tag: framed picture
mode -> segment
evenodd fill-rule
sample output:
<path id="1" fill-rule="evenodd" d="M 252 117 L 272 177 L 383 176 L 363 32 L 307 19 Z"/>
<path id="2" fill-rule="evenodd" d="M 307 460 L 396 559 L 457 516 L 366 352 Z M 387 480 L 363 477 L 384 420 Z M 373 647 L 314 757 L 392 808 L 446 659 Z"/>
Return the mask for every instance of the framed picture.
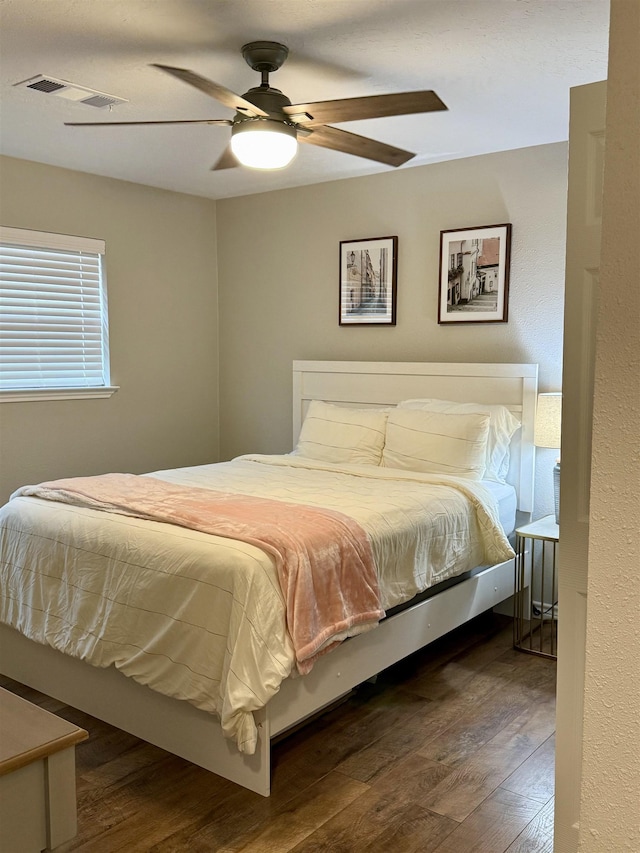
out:
<path id="1" fill-rule="evenodd" d="M 397 236 L 340 242 L 339 317 L 339 325 L 396 325 L 397 254 L 398 240 Z"/>
<path id="2" fill-rule="evenodd" d="M 439 324 L 490 323 L 507 322 L 511 229 L 511 224 L 503 224 L 441 231 L 438 318 Z"/>

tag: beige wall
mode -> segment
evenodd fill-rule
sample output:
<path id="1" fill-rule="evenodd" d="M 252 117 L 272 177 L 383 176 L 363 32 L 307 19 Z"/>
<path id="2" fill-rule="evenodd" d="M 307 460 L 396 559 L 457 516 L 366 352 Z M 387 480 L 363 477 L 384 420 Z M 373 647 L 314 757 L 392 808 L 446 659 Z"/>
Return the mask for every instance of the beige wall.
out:
<path id="1" fill-rule="evenodd" d="M 218 244 L 220 317 L 221 459 L 245 452 L 288 452 L 291 448 L 291 364 L 296 358 L 410 361 L 503 361 L 540 363 L 540 390 L 560 390 L 561 376 L 567 176 L 567 144 L 561 143 L 460 160 L 218 202 Z M 437 293 L 440 229 L 511 222 L 513 230 L 509 323 L 451 327 L 437 325 Z M 398 307 L 396 328 L 340 327 L 337 320 L 339 241 L 389 235 L 399 236 Z M 555 451 L 540 451 L 539 462 L 537 516 L 552 511 L 551 471 Z"/>
<path id="2" fill-rule="evenodd" d="M 636 0 L 613 0 L 611 7 L 610 43 L 600 287 L 601 294 L 596 343 L 590 524 L 584 728 L 579 850 L 583 853 L 640 851 L 640 634 L 637 629 L 640 606 L 640 444 L 637 432 L 640 415 L 640 294 L 637 253 L 640 230 L 640 76 L 637 51 L 640 43 L 640 2 Z"/>
<path id="3" fill-rule="evenodd" d="M 138 472 L 218 460 L 217 339 L 217 288 L 215 226 L 215 203 L 208 200 L 10 158 L 0 158 L 0 222 L 9 226 L 102 238 L 106 240 L 112 381 L 121 388 L 111 399 L 13 403 L 0 403 L 0 503 L 19 485 L 59 476 L 98 473 L 109 470 Z"/>
<path id="4" fill-rule="evenodd" d="M 291 363 L 295 358 L 539 362 L 541 390 L 560 389 L 566 193 L 566 145 L 562 143 L 216 202 L 10 158 L 0 158 L 0 218 L 5 225 L 101 237 L 106 240 L 113 382 L 122 387 L 112 399 L 2 404 L 0 408 L 0 501 L 20 484 L 53 477 L 116 470 L 137 472 L 214 460 L 252 451 L 279 452 L 291 450 Z M 437 325 L 437 284 L 440 229 L 507 222 L 513 225 L 509 323 L 454 327 Z M 338 249 L 339 240 L 391 235 L 399 236 L 398 315 L 396 328 L 340 328 L 337 321 Z M 538 451 L 538 516 L 551 510 L 552 451 Z M 218 453 L 218 337 L 220 350 L 220 457 Z M 216 271 L 219 279 L 220 322 L 218 331 Z"/>

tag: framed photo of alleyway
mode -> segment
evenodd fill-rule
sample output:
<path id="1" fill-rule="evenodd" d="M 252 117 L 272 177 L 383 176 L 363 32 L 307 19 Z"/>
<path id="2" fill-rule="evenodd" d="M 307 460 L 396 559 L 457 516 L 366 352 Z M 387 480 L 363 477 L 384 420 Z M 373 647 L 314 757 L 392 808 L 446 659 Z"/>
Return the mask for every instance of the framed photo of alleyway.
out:
<path id="1" fill-rule="evenodd" d="M 511 232 L 511 223 L 441 231 L 440 252 L 440 269 L 438 297 L 438 324 L 498 323 L 507 322 Z"/>
<path id="2" fill-rule="evenodd" d="M 395 326 L 396 320 L 397 263 L 398 236 L 371 238 L 353 241 L 340 241 L 339 312 L 339 325 Z"/>

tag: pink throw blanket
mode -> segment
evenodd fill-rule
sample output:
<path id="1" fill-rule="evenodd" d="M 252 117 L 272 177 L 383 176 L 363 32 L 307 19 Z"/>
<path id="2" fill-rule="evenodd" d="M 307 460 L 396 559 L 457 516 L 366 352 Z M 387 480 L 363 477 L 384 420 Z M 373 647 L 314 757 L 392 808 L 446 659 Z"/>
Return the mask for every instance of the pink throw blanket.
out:
<path id="1" fill-rule="evenodd" d="M 153 477 L 128 474 L 107 474 L 93 477 L 81 477 L 52 481 L 19 489 L 16 495 L 28 495 L 182 526 L 203 532 L 243 541 L 257 546 L 274 557 L 286 606 L 287 626 L 293 641 L 298 670 L 304 674 L 312 668 L 314 660 L 346 637 L 375 626 L 385 613 L 380 608 L 379 590 L 371 546 L 365 532 L 356 521 L 336 511 L 193 487 L 174 485 Z"/>

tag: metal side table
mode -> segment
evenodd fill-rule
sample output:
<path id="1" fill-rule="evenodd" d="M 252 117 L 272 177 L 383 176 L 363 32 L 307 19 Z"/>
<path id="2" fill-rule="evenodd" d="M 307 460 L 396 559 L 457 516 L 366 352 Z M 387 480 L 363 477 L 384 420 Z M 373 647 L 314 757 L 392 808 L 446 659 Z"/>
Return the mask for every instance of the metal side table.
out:
<path id="1" fill-rule="evenodd" d="M 559 527 L 555 520 L 555 515 L 550 515 L 516 529 L 515 583 L 514 594 L 514 647 L 525 652 L 557 660 L 557 623 L 558 617 L 557 594 L 557 547 L 559 539 Z"/>

